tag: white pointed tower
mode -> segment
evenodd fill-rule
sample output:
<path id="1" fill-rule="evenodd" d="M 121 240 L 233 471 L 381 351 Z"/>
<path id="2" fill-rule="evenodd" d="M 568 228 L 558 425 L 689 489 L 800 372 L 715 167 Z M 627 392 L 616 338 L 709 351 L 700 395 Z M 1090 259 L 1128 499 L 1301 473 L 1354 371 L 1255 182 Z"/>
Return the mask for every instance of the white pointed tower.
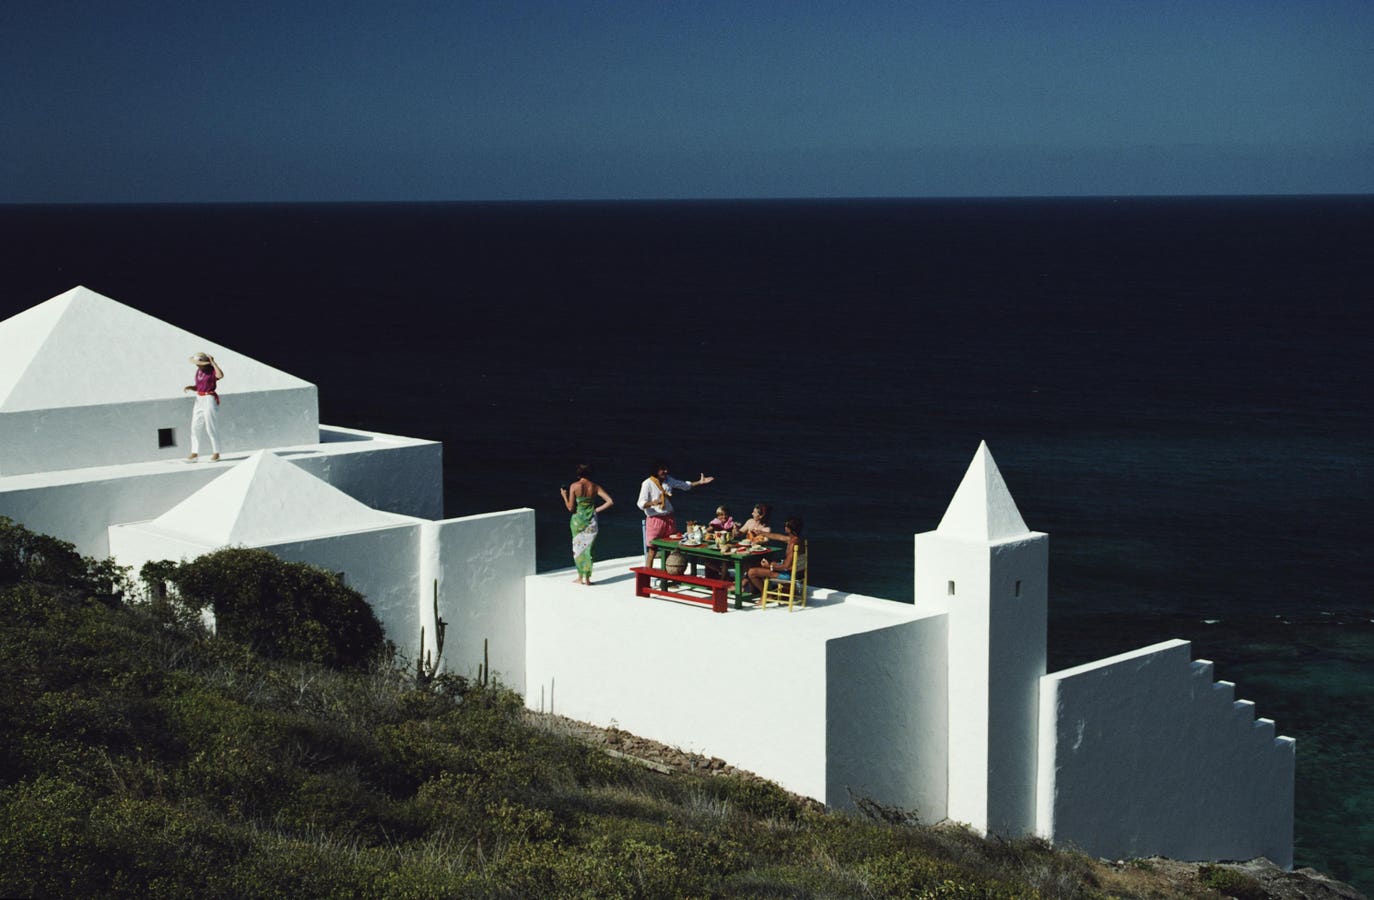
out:
<path id="1" fill-rule="evenodd" d="M 1046 672 L 1048 535 L 1028 530 L 985 443 L 981 443 L 937 530 L 915 535 L 915 602 L 941 604 L 948 612 L 949 710 L 948 817 L 971 825 L 981 831 L 1014 837 L 1031 832 L 1035 823 L 1035 785 L 1039 680 Z"/>

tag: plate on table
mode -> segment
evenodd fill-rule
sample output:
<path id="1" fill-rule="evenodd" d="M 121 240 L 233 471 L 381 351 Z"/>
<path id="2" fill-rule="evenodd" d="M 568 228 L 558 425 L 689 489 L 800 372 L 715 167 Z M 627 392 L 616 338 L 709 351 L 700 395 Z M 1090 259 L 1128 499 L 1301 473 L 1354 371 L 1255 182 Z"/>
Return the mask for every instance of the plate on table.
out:
<path id="1" fill-rule="evenodd" d="M 685 547 L 694 547 L 701 546 L 701 542 L 695 541 L 681 540 L 679 543 L 680 546 Z"/>
<path id="2" fill-rule="evenodd" d="M 672 540 L 680 540 L 683 536 L 679 533 L 673 533 L 668 535 L 667 534 L 667 539 Z"/>

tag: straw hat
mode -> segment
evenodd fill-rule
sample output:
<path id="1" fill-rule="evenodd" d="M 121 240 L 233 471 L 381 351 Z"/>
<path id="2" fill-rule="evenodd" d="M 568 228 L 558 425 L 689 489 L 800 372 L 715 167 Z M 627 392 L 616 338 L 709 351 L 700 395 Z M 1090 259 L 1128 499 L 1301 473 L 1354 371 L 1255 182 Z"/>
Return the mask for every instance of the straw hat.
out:
<path id="1" fill-rule="evenodd" d="M 189 358 L 192 363 L 198 366 L 212 364 L 212 359 L 206 352 L 198 352 Z"/>

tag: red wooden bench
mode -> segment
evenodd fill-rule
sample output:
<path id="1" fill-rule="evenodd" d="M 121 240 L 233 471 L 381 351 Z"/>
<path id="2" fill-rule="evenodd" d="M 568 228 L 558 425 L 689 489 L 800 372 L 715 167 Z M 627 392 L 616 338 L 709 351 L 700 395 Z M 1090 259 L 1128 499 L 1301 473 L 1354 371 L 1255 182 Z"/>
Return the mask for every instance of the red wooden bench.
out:
<path id="1" fill-rule="evenodd" d="M 636 596 L 643 597 L 654 595 L 710 605 L 714 612 L 723 613 L 727 611 L 728 590 L 734 586 L 734 581 L 684 574 L 670 574 L 659 568 L 642 567 L 630 567 L 636 575 Z M 711 593 L 707 596 L 651 587 L 650 578 L 662 578 L 668 581 L 702 586 L 710 589 Z"/>

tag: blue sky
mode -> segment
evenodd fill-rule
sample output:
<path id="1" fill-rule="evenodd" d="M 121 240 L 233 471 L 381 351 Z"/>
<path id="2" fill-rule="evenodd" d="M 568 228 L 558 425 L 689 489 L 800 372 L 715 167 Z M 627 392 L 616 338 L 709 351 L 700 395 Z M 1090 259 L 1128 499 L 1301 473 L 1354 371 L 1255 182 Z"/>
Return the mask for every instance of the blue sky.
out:
<path id="1" fill-rule="evenodd" d="M 365 200 L 1300 193 L 1374 193 L 1374 1 L 1322 2 L 1111 2 L 786 3 L 408 2 L 81 2 L 6 0 L 0 4 L 0 202 Z"/>

